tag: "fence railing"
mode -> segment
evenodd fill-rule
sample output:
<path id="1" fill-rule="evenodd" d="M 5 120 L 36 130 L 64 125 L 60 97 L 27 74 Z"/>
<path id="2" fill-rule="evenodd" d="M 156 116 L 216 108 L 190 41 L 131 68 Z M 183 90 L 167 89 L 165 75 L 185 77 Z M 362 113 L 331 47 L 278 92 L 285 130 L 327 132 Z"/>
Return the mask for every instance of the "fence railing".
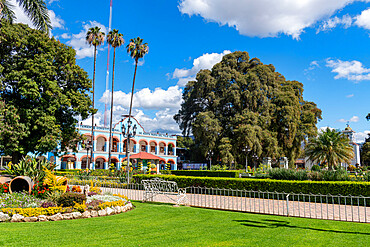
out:
<path id="1" fill-rule="evenodd" d="M 312 194 L 257 191 L 198 187 L 186 187 L 186 193 L 187 197 L 186 204 L 190 206 L 197 207 L 255 213 L 308 218 L 370 223 L 370 197 L 356 196 L 328 195 Z M 143 200 L 145 191 L 143 185 L 138 184 L 108 183 L 106 184 L 95 184 L 104 192 L 126 195 L 130 200 Z M 153 202 L 174 203 L 169 196 L 158 195 L 152 198 Z M 92 183 L 90 181 L 74 183 L 74 180 L 69 180 L 70 185 L 76 184 L 83 185 Z"/>

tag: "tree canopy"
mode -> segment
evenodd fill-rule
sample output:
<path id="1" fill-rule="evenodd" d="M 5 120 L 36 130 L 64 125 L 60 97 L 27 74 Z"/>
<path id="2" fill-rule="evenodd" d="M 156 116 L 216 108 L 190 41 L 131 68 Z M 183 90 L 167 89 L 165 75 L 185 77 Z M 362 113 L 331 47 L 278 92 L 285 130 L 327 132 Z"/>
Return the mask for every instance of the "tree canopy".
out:
<path id="1" fill-rule="evenodd" d="M 179 111 L 174 117 L 185 135 L 192 133 L 204 156 L 212 149 L 216 161 L 243 163 L 245 155 L 241 151 L 246 145 L 252 149 L 248 156 L 256 155 L 260 157 L 269 157 L 273 158 L 288 157 L 290 164 L 294 164 L 295 159 L 300 155 L 302 142 L 317 134 L 316 122 L 321 118 L 321 111 L 314 102 L 304 101 L 303 96 L 303 84 L 296 81 L 288 81 L 280 73 L 276 72 L 273 65 L 265 65 L 257 58 L 250 59 L 248 53 L 239 51 L 224 56 L 221 62 L 213 66 L 212 70 L 202 70 L 197 73 L 196 80 L 188 82 L 183 93 L 183 102 Z"/>
<path id="2" fill-rule="evenodd" d="M 44 153 L 54 150 L 61 144 L 61 150 L 71 147 L 75 148 L 80 136 L 76 129 L 77 117 L 87 118 L 94 110 L 91 105 L 90 93 L 91 83 L 86 72 L 76 64 L 75 51 L 71 48 L 50 37 L 46 34 L 22 24 L 10 24 L 4 21 L 0 33 L 0 116 L 1 120 L 0 129 L 0 153 L 7 155 L 12 155 L 14 163 L 29 152 L 38 153 Z"/>
<path id="3" fill-rule="evenodd" d="M 365 139 L 365 143 L 362 145 L 361 150 L 361 156 L 360 154 L 361 160 L 361 165 L 364 166 L 370 166 L 370 134 L 367 135 L 369 136 Z"/>

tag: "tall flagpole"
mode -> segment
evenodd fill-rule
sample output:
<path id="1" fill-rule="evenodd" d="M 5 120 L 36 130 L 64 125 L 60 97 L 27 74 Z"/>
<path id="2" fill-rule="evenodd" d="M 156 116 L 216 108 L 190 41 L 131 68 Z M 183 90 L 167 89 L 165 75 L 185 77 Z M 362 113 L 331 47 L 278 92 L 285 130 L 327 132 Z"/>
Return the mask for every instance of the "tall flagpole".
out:
<path id="1" fill-rule="evenodd" d="M 109 78 L 109 66 L 110 50 L 110 46 L 108 42 L 108 50 L 107 63 L 106 80 L 106 88 L 105 92 L 108 92 Z M 104 127 L 106 127 L 107 123 L 107 111 L 109 100 L 109 96 L 110 95 L 106 96 L 105 104 L 104 119 Z M 110 10 L 109 23 L 108 34 L 110 30 L 111 32 L 112 16 L 112 1 L 114 0 L 110 0 Z"/>

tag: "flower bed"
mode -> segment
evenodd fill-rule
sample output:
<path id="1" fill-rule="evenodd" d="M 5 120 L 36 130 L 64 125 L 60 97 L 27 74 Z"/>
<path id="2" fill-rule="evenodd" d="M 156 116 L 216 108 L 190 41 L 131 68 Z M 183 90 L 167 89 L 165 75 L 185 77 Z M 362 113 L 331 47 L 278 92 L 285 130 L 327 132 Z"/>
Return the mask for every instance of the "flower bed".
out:
<path id="1" fill-rule="evenodd" d="M 0 202 L 2 203 L 0 209 L 0 222 L 4 222 L 8 221 L 13 222 L 25 222 L 48 221 L 53 221 L 71 219 L 96 217 L 110 215 L 128 211 L 133 208 L 133 206 L 124 195 L 101 195 L 94 193 L 93 195 L 86 197 L 86 200 L 81 203 L 76 203 L 72 206 L 64 207 L 62 205 L 56 206 L 44 207 L 46 200 L 41 200 L 32 196 L 24 193 L 4 194 L 0 194 Z M 68 196 L 68 194 L 78 196 L 83 194 L 71 192 L 63 194 Z M 18 198 L 12 204 L 6 203 L 12 199 L 10 198 Z"/>

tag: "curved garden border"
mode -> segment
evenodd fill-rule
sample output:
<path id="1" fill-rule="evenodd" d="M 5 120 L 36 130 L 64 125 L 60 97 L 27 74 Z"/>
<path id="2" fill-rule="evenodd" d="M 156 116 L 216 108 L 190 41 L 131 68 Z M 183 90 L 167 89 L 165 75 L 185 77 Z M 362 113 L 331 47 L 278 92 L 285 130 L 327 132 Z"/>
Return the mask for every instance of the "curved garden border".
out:
<path id="1" fill-rule="evenodd" d="M 105 209 L 97 210 L 87 210 L 83 213 L 79 212 L 65 213 L 58 213 L 50 216 L 42 215 L 37 216 L 25 217 L 19 214 L 15 214 L 11 217 L 7 214 L 0 212 L 0 222 L 33 222 L 52 221 L 67 220 L 85 218 L 98 217 L 111 215 L 118 214 L 129 211 L 135 207 L 129 202 L 124 206 L 120 206 L 106 207 Z"/>

